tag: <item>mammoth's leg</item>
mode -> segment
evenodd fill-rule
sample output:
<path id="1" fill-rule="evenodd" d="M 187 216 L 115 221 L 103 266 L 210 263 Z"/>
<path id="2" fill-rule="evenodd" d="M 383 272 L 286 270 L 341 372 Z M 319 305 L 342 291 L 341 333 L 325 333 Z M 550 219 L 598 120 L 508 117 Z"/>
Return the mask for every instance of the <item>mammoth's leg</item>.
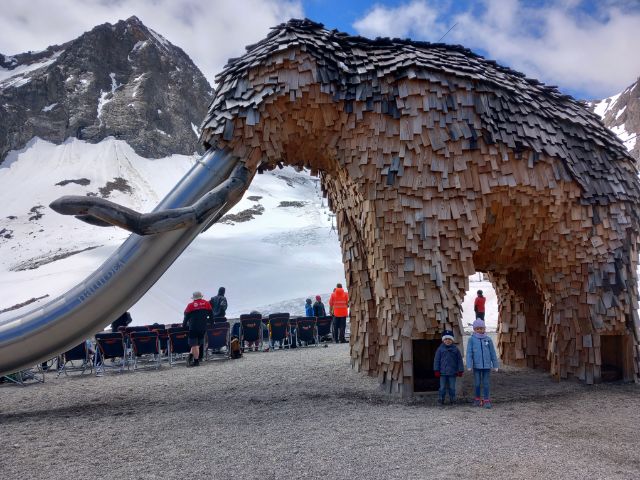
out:
<path id="1" fill-rule="evenodd" d="M 604 237 L 618 235 L 619 247 L 612 252 L 594 247 L 590 241 L 575 245 L 572 250 L 548 249 L 544 273 L 539 279 L 545 298 L 544 310 L 547 328 L 547 353 L 551 374 L 558 379 L 575 377 L 589 384 L 601 381 L 603 368 L 617 368 L 624 379 L 637 381 L 638 364 L 633 350 L 637 343 L 633 327 L 633 314 L 637 309 L 637 260 L 636 239 L 630 235 L 628 239 L 618 233 L 624 230 L 605 229 L 598 223 L 594 230 Z M 614 353 L 608 348 L 617 338 L 620 347 Z"/>
<path id="2" fill-rule="evenodd" d="M 418 356 L 422 359 L 431 346 L 439 344 L 443 329 L 453 330 L 461 346 L 461 300 L 467 287 L 468 280 L 461 264 L 451 259 L 461 257 L 456 251 L 421 248 L 415 248 L 408 242 L 398 247 L 398 239 L 406 240 L 407 235 L 404 231 L 395 236 L 388 233 L 388 214 L 359 208 L 357 203 L 351 208 L 338 211 L 339 228 L 349 284 L 351 312 L 351 359 L 354 367 L 378 378 L 383 389 L 394 394 L 411 394 L 417 387 L 419 392 L 426 375 L 432 375 L 432 371 L 424 373 L 421 362 L 419 371 L 414 368 L 414 343 L 420 350 Z M 418 234 L 412 237 L 423 248 L 423 242 Z M 446 262 L 447 272 L 442 268 Z"/>
<path id="3" fill-rule="evenodd" d="M 489 276 L 495 288 L 500 305 L 500 313 L 498 333 L 498 348 L 501 358 L 505 364 L 524 367 L 548 369 L 548 362 L 546 356 L 546 332 L 543 297 L 531 271 L 526 269 L 508 272 L 491 272 Z"/>
<path id="4" fill-rule="evenodd" d="M 369 264 L 362 232 L 357 224 L 352 221 L 342 210 L 338 215 L 338 222 L 346 227 L 342 229 L 343 242 L 351 246 L 353 255 L 345 256 L 345 273 L 349 290 L 350 314 L 350 329 L 351 361 L 352 367 L 359 371 L 371 372 L 371 368 L 377 360 L 378 354 L 378 322 L 374 297 L 372 276 L 373 272 L 372 265 Z"/>
<path id="5" fill-rule="evenodd" d="M 139 235 L 149 235 L 184 228 L 198 224 L 208 219 L 217 210 L 221 210 L 226 204 L 235 200 L 242 195 L 248 186 L 250 179 L 249 172 L 243 164 L 239 164 L 233 171 L 230 177 L 220 185 L 203 196 L 191 206 L 148 213 L 141 213 L 107 200 L 99 198 L 82 196 L 64 196 L 51 203 L 50 207 L 57 212 L 66 215 L 75 215 L 78 219 L 97 226 L 118 226 Z"/>
<path id="6" fill-rule="evenodd" d="M 422 361 L 432 362 L 435 356 L 429 350 L 440 345 L 442 330 L 452 330 L 461 348 L 461 303 L 468 286 L 468 277 L 474 270 L 470 249 L 462 251 L 460 238 L 466 235 L 467 221 L 461 218 L 437 219 L 439 210 L 410 191 L 404 196 L 394 192 L 393 198 L 386 201 L 366 199 L 377 186 L 364 188 L 337 175 L 332 183 L 326 182 L 327 176 L 323 177 L 331 205 L 335 206 L 346 273 L 349 283 L 351 318 L 351 360 L 354 367 L 378 378 L 383 389 L 390 393 L 403 395 L 430 388 L 428 384 L 433 378 L 433 370 Z M 404 204 L 415 206 L 408 214 L 401 208 Z M 414 369 L 414 353 L 419 365 Z"/>
<path id="7" fill-rule="evenodd" d="M 601 338 L 603 334 L 624 334 L 626 330 L 624 302 L 621 297 L 614 294 L 609 286 L 603 285 L 603 279 L 608 277 L 608 269 L 606 263 L 594 263 L 588 266 L 586 264 L 578 276 L 574 271 L 554 271 L 555 281 L 547 284 L 546 289 L 549 293 L 549 302 L 545 303 L 545 316 L 547 320 L 547 357 L 550 363 L 550 372 L 556 379 L 563 379 L 574 376 L 589 384 L 601 381 Z"/>

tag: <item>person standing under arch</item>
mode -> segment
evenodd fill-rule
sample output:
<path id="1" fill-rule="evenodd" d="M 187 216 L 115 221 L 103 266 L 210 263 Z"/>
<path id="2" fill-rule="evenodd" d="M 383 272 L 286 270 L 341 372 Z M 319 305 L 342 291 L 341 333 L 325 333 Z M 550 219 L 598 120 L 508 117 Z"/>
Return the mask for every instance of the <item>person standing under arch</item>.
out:
<path id="1" fill-rule="evenodd" d="M 342 284 L 338 283 L 330 297 L 329 302 L 330 309 L 334 318 L 333 321 L 333 338 L 335 343 L 346 343 L 345 335 L 346 325 L 346 318 L 348 315 L 348 299 L 349 301 L 348 293 L 342 288 Z"/>
<path id="2" fill-rule="evenodd" d="M 485 309 L 486 297 L 483 296 L 483 290 L 477 290 L 477 296 L 474 302 L 474 310 L 476 319 L 484 320 L 485 316 Z"/>

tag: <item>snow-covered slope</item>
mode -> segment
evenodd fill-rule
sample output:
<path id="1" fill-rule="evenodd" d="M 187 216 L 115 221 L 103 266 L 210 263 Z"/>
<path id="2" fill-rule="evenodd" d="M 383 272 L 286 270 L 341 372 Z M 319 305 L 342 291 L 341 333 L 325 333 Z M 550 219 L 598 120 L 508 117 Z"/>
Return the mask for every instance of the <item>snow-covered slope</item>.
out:
<path id="1" fill-rule="evenodd" d="M 0 310 L 46 295 L 40 302 L 45 302 L 64 292 L 91 272 L 127 237 L 127 232 L 114 228 L 103 228 L 87 225 L 74 218 L 56 214 L 47 207 L 53 199 L 63 195 L 108 194 L 109 199 L 141 211 L 150 211 L 194 163 L 195 157 L 177 155 L 155 160 L 141 158 L 124 142 L 110 138 L 95 145 L 71 138 L 59 146 L 39 139 L 34 140 L 21 152 L 12 152 L 0 169 L 0 189 L 3 199 L 0 209 Z M 178 321 L 192 291 L 200 290 L 213 296 L 220 285 L 227 288 L 231 315 L 242 313 L 277 301 L 330 291 L 336 282 L 345 280 L 336 232 L 332 228 L 325 202 L 320 197 L 316 179 L 292 169 L 285 169 L 256 177 L 245 197 L 230 213 L 237 214 L 246 210 L 265 211 L 248 221 L 219 223 L 200 235 L 164 276 L 132 310 L 136 323 Z M 0 318 L 13 315 L 14 311 L 4 313 Z M 53 259 L 70 254 L 67 258 Z"/>
<path id="2" fill-rule="evenodd" d="M 194 163 L 195 157 L 178 155 L 152 160 L 139 157 L 126 142 L 108 138 L 96 145 L 70 138 L 60 146 L 35 138 L 22 151 L 12 151 L 0 168 L 0 190 L 3 200 L 0 204 L 0 311 L 37 299 L 21 309 L 26 310 L 55 298 L 86 277 L 118 247 L 129 234 L 114 227 L 103 228 L 87 225 L 72 217 L 59 215 L 48 208 L 49 202 L 63 195 L 97 194 L 140 211 L 150 211 Z M 230 317 L 256 309 L 264 313 L 279 311 L 303 314 L 305 298 L 321 294 L 325 302 L 336 282 L 345 282 L 337 233 L 333 228 L 330 213 L 319 191 L 318 179 L 286 168 L 256 176 L 245 196 L 227 217 L 199 236 L 157 283 L 131 310 L 135 324 L 181 322 L 183 309 L 194 290 L 201 290 L 208 296 L 215 295 L 219 286 L 226 286 Z M 478 288 L 483 289 L 488 298 L 488 324 L 495 328 L 497 313 L 495 296 L 489 282 L 472 283 L 464 305 L 464 324 L 473 322 L 473 299 Z M 0 319 L 13 316 L 19 311 L 14 309 L 0 314 Z"/>

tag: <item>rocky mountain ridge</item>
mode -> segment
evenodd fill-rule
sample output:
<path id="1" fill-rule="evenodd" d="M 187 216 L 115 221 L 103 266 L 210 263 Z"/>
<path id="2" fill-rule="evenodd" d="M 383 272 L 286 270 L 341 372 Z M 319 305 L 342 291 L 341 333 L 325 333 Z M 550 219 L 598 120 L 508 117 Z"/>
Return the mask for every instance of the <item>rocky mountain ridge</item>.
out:
<path id="1" fill-rule="evenodd" d="M 9 151 L 23 148 L 34 136 L 59 144 L 71 136 L 94 144 L 109 136 L 127 141 L 139 155 L 149 158 L 157 158 L 176 153 L 190 154 L 198 149 L 198 127 L 205 115 L 212 93 L 211 86 L 186 53 L 143 24 L 138 18 L 133 17 L 112 25 L 108 23 L 98 26 L 66 44 L 51 46 L 40 52 L 30 52 L 9 56 L 0 54 L 0 164 Z"/>
<path id="2" fill-rule="evenodd" d="M 637 81 L 618 94 L 604 99 L 588 102 L 589 107 L 597 114 L 601 117 L 605 126 L 613 131 L 622 141 L 635 159 L 640 162 L 640 114 L 640 77 Z"/>

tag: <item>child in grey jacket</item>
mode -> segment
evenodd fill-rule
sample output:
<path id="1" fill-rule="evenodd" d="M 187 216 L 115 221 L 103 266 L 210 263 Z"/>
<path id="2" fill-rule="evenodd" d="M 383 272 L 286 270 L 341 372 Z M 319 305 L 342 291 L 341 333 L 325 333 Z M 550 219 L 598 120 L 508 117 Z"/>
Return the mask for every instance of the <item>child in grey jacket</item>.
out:
<path id="1" fill-rule="evenodd" d="M 474 332 L 468 342 L 466 353 L 466 361 L 468 370 L 473 371 L 474 375 L 475 398 L 473 402 L 474 406 L 484 406 L 484 408 L 492 408 L 490 397 L 490 375 L 491 369 L 498 371 L 499 363 L 493 343 L 490 337 L 485 334 L 486 329 L 484 321 L 480 319 L 476 319 L 473 324 L 473 328 Z M 484 394 L 481 399 L 481 386 Z"/>

